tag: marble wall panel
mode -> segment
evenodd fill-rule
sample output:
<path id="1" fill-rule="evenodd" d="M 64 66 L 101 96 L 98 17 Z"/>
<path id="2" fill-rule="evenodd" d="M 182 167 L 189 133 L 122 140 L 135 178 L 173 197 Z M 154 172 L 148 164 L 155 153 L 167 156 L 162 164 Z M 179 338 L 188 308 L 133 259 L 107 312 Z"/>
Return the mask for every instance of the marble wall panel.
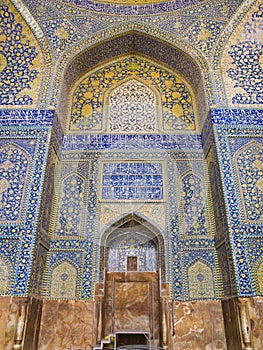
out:
<path id="1" fill-rule="evenodd" d="M 42 317 L 40 327 L 39 343 L 38 350 L 62 350 L 66 349 L 77 350 L 83 350 L 89 348 L 89 344 L 93 344 L 93 322 L 94 304 L 90 301 L 80 301 L 67 300 L 69 301 L 61 300 L 62 301 L 54 300 L 44 300 L 43 303 Z"/>
<path id="2" fill-rule="evenodd" d="M 263 297 L 254 297 L 252 298 L 239 298 L 224 300 L 222 304 L 224 316 L 227 345 L 229 350 L 244 349 L 242 348 L 258 350 L 263 348 Z"/>
<path id="3" fill-rule="evenodd" d="M 227 349 L 230 350 L 242 349 L 242 342 L 238 321 L 238 309 L 237 304 L 235 299 L 230 299 L 222 301 L 222 306 L 224 317 L 225 331 L 227 342 Z"/>
<path id="4" fill-rule="evenodd" d="M 0 347 L 1 350 L 14 350 L 14 343 L 18 346 L 22 344 L 22 340 L 25 323 L 25 319 L 27 307 L 28 298 L 16 297 L 1 297 L 0 301 Z"/>
<path id="5" fill-rule="evenodd" d="M 5 337 L 6 329 L 8 318 L 10 301 L 11 297 L 7 296 L 5 297 L 1 296 L 3 297 L 0 297 L 0 350 L 4 350 Z"/>
<path id="6" fill-rule="evenodd" d="M 171 338 L 174 349 L 179 349 L 190 350 L 194 349 L 207 350 L 227 350 L 224 330 L 223 315 L 220 301 L 184 302 L 177 301 L 173 303 L 173 313 L 174 323 L 173 334 Z"/>
<path id="7" fill-rule="evenodd" d="M 255 350 L 263 348 L 263 298 L 261 297 L 256 297 L 252 298 L 248 298 L 248 308 L 250 319 L 251 324 L 252 340 L 252 344 Z"/>
<path id="8" fill-rule="evenodd" d="M 159 344 L 160 331 L 159 328 L 159 315 L 158 288 L 158 274 L 154 272 L 133 272 L 117 272 L 107 273 L 106 280 L 104 314 L 105 327 L 104 328 L 104 336 L 111 332 L 128 331 L 133 331 L 138 330 L 151 332 L 153 339 L 152 345 L 156 345 Z"/>
<path id="9" fill-rule="evenodd" d="M 42 307 L 43 301 L 35 298 L 30 298 L 28 301 L 27 321 L 26 321 L 24 338 L 23 345 L 23 350 L 37 350 L 38 348 L 38 342 L 40 326 Z"/>

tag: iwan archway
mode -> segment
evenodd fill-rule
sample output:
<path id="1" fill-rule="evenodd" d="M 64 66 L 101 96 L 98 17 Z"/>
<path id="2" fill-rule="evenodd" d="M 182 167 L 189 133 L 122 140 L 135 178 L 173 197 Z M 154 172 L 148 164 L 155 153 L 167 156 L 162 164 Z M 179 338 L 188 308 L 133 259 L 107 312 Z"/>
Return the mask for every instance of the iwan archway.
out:
<path id="1" fill-rule="evenodd" d="M 98 338 L 104 337 L 109 334 L 115 334 L 119 345 L 137 344 L 144 345 L 160 346 L 163 342 L 162 337 L 164 330 L 160 321 L 162 312 L 161 305 L 161 279 L 165 278 L 164 253 L 164 246 L 163 237 L 160 231 L 153 225 L 133 212 L 113 223 L 104 233 L 101 240 L 100 253 L 101 258 L 100 263 L 100 268 L 102 279 L 101 283 L 97 285 L 97 294 L 96 299 L 99 300 L 98 304 L 102 309 L 97 311 L 102 314 L 98 317 L 99 322 L 98 327 Z"/>

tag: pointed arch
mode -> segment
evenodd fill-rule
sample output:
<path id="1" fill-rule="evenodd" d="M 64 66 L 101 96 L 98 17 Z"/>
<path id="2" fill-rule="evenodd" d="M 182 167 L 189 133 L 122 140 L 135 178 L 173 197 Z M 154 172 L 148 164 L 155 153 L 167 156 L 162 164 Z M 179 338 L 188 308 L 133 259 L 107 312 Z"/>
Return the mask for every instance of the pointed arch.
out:
<path id="1" fill-rule="evenodd" d="M 154 133 L 161 129 L 160 121 L 161 111 L 161 99 L 160 92 L 148 82 L 137 76 L 131 76 L 119 82 L 114 86 L 107 90 L 104 97 L 104 113 L 107 116 L 103 118 L 106 122 L 106 132 L 123 132 L 134 133 L 132 132 L 141 133 Z"/>
<path id="2" fill-rule="evenodd" d="M 68 126 L 69 132 L 78 132 L 101 133 L 105 132 L 107 121 L 113 119 L 118 121 L 110 132 L 134 133 L 171 132 L 178 130 L 193 131 L 198 128 L 195 99 L 191 87 L 177 71 L 170 71 L 158 62 L 150 60 L 141 55 L 135 54 L 124 55 L 90 71 L 76 83 L 72 91 L 71 102 L 69 110 L 70 121 Z M 114 113 L 111 113 L 107 107 L 108 97 L 112 96 L 112 92 L 123 88 L 126 85 L 126 90 L 122 91 L 122 94 L 117 94 L 119 100 L 114 109 Z M 133 88 L 133 94 L 137 93 L 135 100 L 131 105 L 131 95 L 128 93 L 129 81 L 134 78 L 134 83 L 137 87 L 136 92 Z M 161 117 L 158 127 L 153 128 L 152 124 L 157 124 L 157 115 Z M 124 105 L 124 110 L 121 118 L 118 119 L 118 113 L 122 110 L 121 105 Z M 152 100 L 149 105 L 149 95 L 153 95 Z M 135 124 L 131 129 L 131 121 Z M 140 99 L 142 103 L 139 104 Z"/>
<path id="3" fill-rule="evenodd" d="M 73 262 L 67 259 L 62 259 L 57 263 L 53 266 L 51 274 L 51 281 L 50 296 L 53 298 L 60 298 L 75 299 L 77 296 L 77 287 L 78 273 L 78 269 Z"/>
<path id="4" fill-rule="evenodd" d="M 84 196 L 85 186 L 85 180 L 82 175 L 77 172 L 72 171 L 68 174 L 61 180 L 61 184 L 59 192 L 59 200 L 60 204 L 58 207 L 56 231 L 56 235 L 63 236 L 73 236 L 80 235 L 82 218 Z"/>
<path id="5" fill-rule="evenodd" d="M 199 257 L 189 264 L 187 270 L 188 285 L 189 291 L 189 296 L 191 299 L 210 298 L 214 298 L 215 294 L 214 288 L 214 284 L 213 267 L 205 260 Z"/>
<path id="6" fill-rule="evenodd" d="M 30 156 L 26 150 L 14 143 L 9 143 L 0 147 L 0 222 L 9 223 L 18 223 L 21 219 L 22 213 L 25 208 L 24 204 L 28 185 L 28 177 L 30 172 L 31 162 L 32 161 Z"/>
<path id="7" fill-rule="evenodd" d="M 244 219 L 249 222 L 262 222 L 263 216 L 263 182 L 262 178 L 263 164 L 263 144 L 256 141 L 250 141 L 245 145 L 238 150 L 234 155 L 233 159 L 238 181 L 238 186 L 240 194 L 240 207 L 242 208 L 243 214 Z"/>
<path id="8" fill-rule="evenodd" d="M 58 103 L 58 113 L 61 118 L 65 116 L 70 102 L 65 97 L 70 98 L 74 84 L 83 76 L 94 67 L 98 67 L 104 62 L 108 62 L 122 55 L 133 54 L 141 55 L 147 58 L 158 62 L 169 69 L 177 71 L 192 88 L 197 102 L 197 114 L 201 116 L 207 114 L 207 105 L 203 82 L 203 74 L 201 68 L 197 62 L 181 49 L 170 45 L 149 35 L 135 30 L 129 31 L 102 41 L 94 46 L 87 47 L 79 51 L 78 55 L 67 57 L 63 57 L 64 61 L 59 68 L 61 71 L 55 84 L 57 89 L 60 93 L 54 97 L 54 104 Z M 65 119 L 62 123 L 66 127 Z M 210 70 L 204 69 L 208 72 Z M 63 71 L 63 77 L 61 74 Z"/>
<path id="9" fill-rule="evenodd" d="M 129 245 L 131 244 L 130 239 L 132 239 L 139 246 L 152 249 L 153 257 L 154 259 L 154 251 L 155 249 L 157 262 L 151 262 L 152 265 L 145 270 L 153 270 L 151 269 L 161 270 L 163 280 L 165 280 L 166 272 L 164 253 L 164 238 L 162 232 L 154 225 L 136 213 L 132 212 L 133 213 L 126 214 L 110 223 L 100 237 L 98 242 L 100 249 L 100 265 L 99 270 L 101 274 L 107 268 L 108 248 L 110 246 L 119 240 L 120 242 L 128 240 L 126 246 L 127 248 L 125 254 L 126 257 L 129 252 Z M 123 261 L 119 265 L 123 269 Z M 114 266 L 118 266 L 117 262 Z"/>
<path id="10" fill-rule="evenodd" d="M 202 176 L 192 171 L 188 171 L 180 177 L 181 189 L 182 197 L 180 201 L 180 218 L 183 236 L 207 236 L 208 232 L 208 227 L 205 198 L 206 198 L 204 191 L 205 187 L 204 180 Z"/>

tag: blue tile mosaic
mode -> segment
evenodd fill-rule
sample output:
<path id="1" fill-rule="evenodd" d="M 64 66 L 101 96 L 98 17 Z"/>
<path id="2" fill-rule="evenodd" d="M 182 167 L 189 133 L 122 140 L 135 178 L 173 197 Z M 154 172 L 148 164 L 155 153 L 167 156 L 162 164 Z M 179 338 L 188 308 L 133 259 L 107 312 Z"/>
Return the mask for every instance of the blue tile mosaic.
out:
<path id="1" fill-rule="evenodd" d="M 0 122 L 1 126 L 38 126 L 53 126 L 54 113 L 55 114 L 54 110 L 34 110 L 26 109 L 28 110 L 20 109 L 0 109 Z"/>
<path id="2" fill-rule="evenodd" d="M 5 257 L 7 248 L 10 253 L 12 271 L 10 271 L 11 280 L 7 292 L 13 295 L 27 295 L 33 268 L 32 262 L 38 236 L 36 228 L 39 215 L 39 210 L 43 181 L 43 176 L 46 164 L 49 138 L 54 112 L 25 110 L 18 111 L 10 110 L 1 110 L 1 120 L 2 124 L 0 129 L 1 141 L 0 145 L 1 149 L 1 181 L 8 181 L 9 185 L 6 191 L 10 191 L 8 198 L 5 195 L 5 190 L 2 194 L 2 202 L 6 200 L 4 208 L 4 217 L 1 216 L 0 230 L 1 234 L 0 245 L 0 253 Z M 14 248 L 15 254 L 11 255 Z"/>
<path id="3" fill-rule="evenodd" d="M 176 149 L 202 149 L 201 135 L 152 135 L 65 135 L 63 145 L 63 150 L 94 150 L 117 149 L 165 149 L 163 150 Z"/>
<path id="4" fill-rule="evenodd" d="M 231 288 L 233 295 L 252 296 L 258 282 L 254 279 L 254 283 L 251 276 L 253 268 L 250 255 L 251 251 L 248 252 L 246 247 L 248 240 L 248 236 L 256 235 L 258 238 L 258 247 L 262 247 L 261 243 L 262 231 L 262 222 L 261 218 L 262 205 L 261 176 L 262 158 L 261 154 L 263 130 L 260 116 L 263 111 L 251 110 L 224 110 L 219 112 L 213 121 L 218 123 L 214 125 L 223 189 L 227 207 L 229 230 L 228 235 L 230 250 L 227 255 L 228 255 L 230 269 L 235 270 L 237 281 L 231 278 L 232 287 L 227 288 L 229 294 L 229 288 Z M 249 116 L 251 116 L 251 121 L 249 124 Z M 255 226 L 256 222 L 260 225 Z"/>
<path id="5" fill-rule="evenodd" d="M 162 3 L 158 3 L 146 5 L 125 5 L 105 4 L 89 0 L 64 0 L 65 3 L 67 3 L 82 7 L 88 10 L 96 12 L 104 12 L 108 14 L 123 15 L 131 15 L 148 14 L 152 14 L 160 12 L 166 12 L 176 10 L 202 2 L 202 0 L 182 0 L 174 2 L 175 1 L 169 1 Z"/>
<path id="6" fill-rule="evenodd" d="M 259 4 L 258 10 L 251 15 L 251 22 L 246 22 L 244 26 L 245 32 L 251 34 L 247 36 L 245 41 L 241 39 L 236 44 L 231 46 L 228 53 L 231 57 L 233 61 L 233 68 L 227 69 L 227 75 L 235 82 L 234 87 L 237 88 L 241 88 L 244 92 L 237 93 L 232 99 L 232 103 L 241 104 L 239 105 L 246 104 L 254 105 L 263 103 L 263 81 L 262 77 L 263 73 L 261 59 L 263 52 L 263 47 L 260 35 L 262 31 L 263 5 Z"/>
<path id="7" fill-rule="evenodd" d="M 39 74 L 38 70 L 32 68 L 32 62 L 38 55 L 37 48 L 31 45 L 30 40 L 25 40 L 25 35 L 22 33 L 23 27 L 22 23 L 16 23 L 14 14 L 10 11 L 8 6 L 1 6 L 0 13 L 1 36 L 2 35 L 0 46 L 1 62 L 1 86 L 0 105 L 4 106 L 7 105 L 33 105 L 33 100 L 25 91 L 25 89 L 30 88 L 31 83 L 37 78 Z"/>
<path id="8" fill-rule="evenodd" d="M 151 162 L 123 162 L 119 163 L 103 163 L 102 188 L 102 200 L 141 200 L 145 201 L 152 200 L 163 200 L 163 169 L 161 163 Z"/>
<path id="9" fill-rule="evenodd" d="M 263 124 L 263 110 L 259 109 L 212 109 L 210 113 L 211 113 L 211 117 L 214 124 L 226 124 L 245 125 L 245 124 L 249 125 L 262 126 Z"/>
<path id="10" fill-rule="evenodd" d="M 19 23 L 11 5 L 1 7 L 1 23 L 3 44 L 0 44 L 2 94 L 0 98 L 5 109 L 0 109 L 0 200 L 0 258 L 7 268 L 8 285 L 4 293 L 15 295 L 26 295 L 31 293 L 33 274 L 39 275 L 34 289 L 41 293 L 41 271 L 47 263 L 49 272 L 43 289 L 46 297 L 61 296 L 92 299 L 99 261 L 99 240 L 102 234 L 99 226 L 101 202 L 100 193 L 108 204 L 123 198 L 119 191 L 125 187 L 129 189 L 124 197 L 134 201 L 140 212 L 139 199 L 146 203 L 145 194 L 152 200 L 163 200 L 164 228 L 165 271 L 163 281 L 170 282 L 173 299 L 221 298 L 220 278 L 217 274 L 217 255 L 220 262 L 225 296 L 248 296 L 260 293 L 255 270 L 262 259 L 262 143 L 263 109 L 213 109 L 204 124 L 202 135 L 193 134 L 101 135 L 69 134 L 63 139 L 63 131 L 58 118 L 53 110 L 31 109 L 8 109 L 15 105 L 32 107 L 49 105 L 50 99 L 55 107 L 60 96 L 66 95 L 63 86 L 71 87 L 81 75 L 114 57 L 132 52 L 167 64 L 167 72 L 175 70 L 188 79 L 200 107 L 201 119 L 206 117 L 207 103 L 226 101 L 223 88 L 215 85 L 210 76 L 217 70 L 225 42 L 235 30 L 237 22 L 233 16 L 242 0 L 216 1 L 184 0 L 142 5 L 120 5 L 84 0 L 53 1 L 48 3 L 38 0 L 27 0 L 26 5 L 43 31 L 44 37 L 39 38 L 39 45 L 25 22 Z M 245 24 L 246 30 L 242 39 L 230 46 L 227 54 L 232 66 L 225 69 L 228 78 L 238 91 L 232 98 L 232 103 L 253 105 L 262 103 L 262 46 L 257 39 L 262 19 L 262 4 Z M 51 77 L 51 63 L 53 58 L 59 58 L 55 76 Z M 131 164 L 147 164 L 143 171 L 130 169 Z M 216 237 L 217 251 L 214 244 L 215 226 L 222 228 Z M 246 14 L 243 6 L 237 17 L 240 22 Z M 124 172 L 116 168 L 120 163 L 129 167 Z M 154 165 L 160 165 L 155 174 L 148 169 Z M 50 74 L 41 86 L 42 73 Z M 209 294 L 204 293 L 204 280 L 209 288 Z M 60 207 L 52 211 L 53 203 L 61 203 Z M 54 87 L 50 89 L 50 80 L 54 78 Z M 227 214 L 227 223 L 219 219 Z M 45 70 L 42 58 L 42 49 L 45 56 Z M 43 186 L 45 172 L 45 183 L 50 182 L 50 186 Z M 60 117 L 66 118 L 62 107 Z M 107 173 L 103 165 L 110 165 Z M 41 226 L 38 218 L 46 221 Z M 61 289 L 57 290 L 53 278 Z M 148 220 L 154 222 L 154 214 Z M 201 85 L 204 80 L 205 94 Z M 178 123 L 174 117 L 171 123 Z"/>

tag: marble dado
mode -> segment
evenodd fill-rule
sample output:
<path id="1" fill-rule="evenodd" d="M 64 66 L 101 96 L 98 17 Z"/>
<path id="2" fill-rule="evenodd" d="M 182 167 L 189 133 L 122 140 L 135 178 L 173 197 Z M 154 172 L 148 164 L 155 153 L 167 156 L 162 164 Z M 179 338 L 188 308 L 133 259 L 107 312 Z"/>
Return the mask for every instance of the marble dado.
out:
<path id="1" fill-rule="evenodd" d="M 42 301 L 34 298 L 0 296 L 0 350 L 36 350 L 38 345 L 39 323 L 41 315 Z"/>
<path id="2" fill-rule="evenodd" d="M 160 342 L 160 325 L 159 321 L 160 317 L 160 312 L 158 300 L 158 284 L 159 286 L 158 275 L 156 272 L 140 272 L 131 271 L 127 272 L 108 272 L 106 275 L 105 298 L 104 318 L 105 322 L 104 336 L 112 332 L 138 330 L 150 332 L 152 339 L 151 345 L 158 346 Z"/>
<path id="3" fill-rule="evenodd" d="M 94 336 L 93 334 L 94 330 L 94 305 L 93 301 L 58 300 L 44 300 L 43 305 L 41 322 L 40 326 L 39 343 L 38 350 L 63 350 L 67 349 L 74 350 L 81 350 L 90 349 L 90 346 L 94 344 L 93 342 Z"/>
<path id="4" fill-rule="evenodd" d="M 86 350 L 96 343 L 97 324 L 95 309 L 95 301 L 51 300 L 42 301 L 32 298 L 1 296 L 0 301 L 0 350 L 10 350 L 17 349 L 14 345 L 21 346 L 20 350 Z M 242 298 L 223 301 L 199 301 L 191 302 L 169 301 L 170 311 L 168 326 L 169 330 L 169 350 L 183 349 L 188 350 L 230 350 L 245 349 L 245 341 L 249 341 L 253 350 L 259 350 L 263 348 L 263 298 L 258 296 L 253 298 Z M 249 334 L 242 333 L 241 324 L 248 324 Z M 225 332 L 232 335 L 226 343 Z M 22 341 L 21 334 L 25 334 Z M 169 299 L 169 295 L 165 296 Z"/>
<path id="5" fill-rule="evenodd" d="M 173 324 L 171 337 L 170 341 L 171 345 L 171 349 L 197 350 L 227 350 L 224 328 L 224 323 L 222 309 L 220 301 L 209 301 L 183 302 L 177 301 L 173 303 Z"/>

